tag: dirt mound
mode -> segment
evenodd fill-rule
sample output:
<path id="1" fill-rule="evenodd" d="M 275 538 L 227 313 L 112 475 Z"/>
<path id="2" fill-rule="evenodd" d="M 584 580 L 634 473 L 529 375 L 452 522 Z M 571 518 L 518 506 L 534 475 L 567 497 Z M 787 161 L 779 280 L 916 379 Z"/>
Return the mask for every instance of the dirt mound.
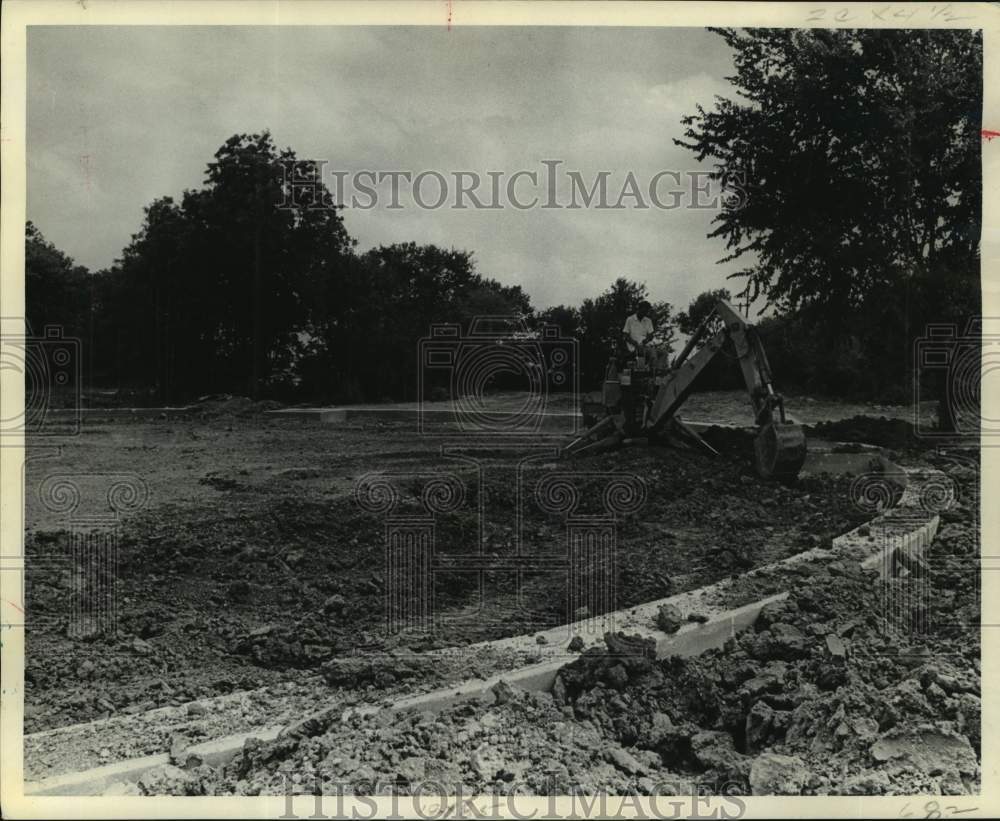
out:
<path id="1" fill-rule="evenodd" d="M 934 446 L 934 442 L 918 435 L 912 422 L 896 418 L 856 416 L 849 419 L 823 422 L 805 426 L 806 433 L 820 438 L 851 443 L 863 443 L 898 451 L 926 450 Z"/>
<path id="2" fill-rule="evenodd" d="M 188 494 L 131 517 L 119 528 L 119 636 L 87 643 L 66 634 L 65 601 L 73 582 L 69 532 L 34 532 L 27 536 L 28 658 L 28 732 L 225 693 L 236 687 L 268 685 L 351 655 L 380 656 L 404 646 L 415 652 L 542 630 L 575 618 L 566 583 L 567 515 L 542 511 L 530 495 L 522 516 L 522 552 L 538 559 L 540 570 L 485 570 L 481 597 L 479 571 L 456 561 L 434 575 L 434 605 L 445 626 L 397 635 L 385 629 L 386 565 L 385 516 L 360 509 L 349 492 L 355 480 L 376 464 L 395 469 L 380 453 L 387 436 L 318 428 L 305 443 L 268 424 L 256 452 L 243 454 L 236 465 L 211 465 Z M 805 479 L 793 488 L 762 482 L 753 475 L 749 452 L 714 456 L 653 446 L 579 460 L 571 465 L 581 502 L 574 515 L 602 515 L 607 476 L 631 473 L 645 482 L 645 502 L 638 511 L 615 517 L 617 582 L 608 605 L 619 609 L 691 589 L 831 540 L 868 516 L 852 502 L 849 479 Z M 510 565 L 517 550 L 517 460 L 502 452 L 482 452 L 487 475 L 480 544 L 479 489 L 470 480 L 464 507 L 435 517 L 438 556 L 476 554 Z M 169 424 L 163 430 L 162 458 L 183 458 L 205 438 L 238 449 L 244 440 L 224 416 L 200 426 L 190 443 Z M 457 470 L 433 452 L 416 451 L 402 435 L 395 440 L 403 471 Z M 524 474 L 528 489 L 543 475 L 567 471 L 565 462 L 535 464 Z M 419 492 L 404 486 L 400 513 L 421 513 Z M 247 410 L 249 399 L 206 399 L 206 407 Z M 365 687 L 393 672 L 377 671 L 357 678 Z M 83 661 L 93 665 L 77 675 Z"/>
<path id="3" fill-rule="evenodd" d="M 978 502 L 978 480 L 954 464 L 949 472 L 960 484 L 963 503 L 945 524 L 928 555 L 922 579 L 907 575 L 884 584 L 874 571 L 865 573 L 857 564 L 837 563 L 797 586 L 786 601 L 765 607 L 752 630 L 742 633 L 723 648 L 692 659 L 671 658 L 652 664 L 642 649 L 627 652 L 628 639 L 608 636 L 606 652 L 589 652 L 561 672 L 554 691 L 557 702 L 571 706 L 576 718 L 594 723 L 619 743 L 658 751 L 667 767 L 712 779 L 745 780 L 748 790 L 820 794 L 845 793 L 965 793 L 977 790 L 980 729 L 978 574 L 970 552 L 976 537 L 972 514 Z"/>
<path id="4" fill-rule="evenodd" d="M 656 660 L 650 641 L 616 634 L 606 635 L 605 648 L 589 651 L 562 670 L 551 693 L 525 693 L 501 684 L 480 701 L 454 706 L 438 715 L 382 711 L 373 716 L 334 715 L 267 744 L 252 742 L 215 779 L 213 788 L 230 793 L 397 790 L 406 792 L 432 780 L 437 790 L 467 793 L 516 788 L 535 793 L 612 791 L 667 794 L 693 782 L 716 794 L 964 794 L 978 791 L 981 709 L 975 512 L 978 508 L 978 475 L 968 464 L 940 465 L 956 482 L 960 502 L 944 522 L 918 576 L 904 574 L 886 586 L 876 573 L 851 562 L 836 562 L 797 583 L 786 600 L 765 607 L 755 624 L 722 647 L 696 657 Z"/>

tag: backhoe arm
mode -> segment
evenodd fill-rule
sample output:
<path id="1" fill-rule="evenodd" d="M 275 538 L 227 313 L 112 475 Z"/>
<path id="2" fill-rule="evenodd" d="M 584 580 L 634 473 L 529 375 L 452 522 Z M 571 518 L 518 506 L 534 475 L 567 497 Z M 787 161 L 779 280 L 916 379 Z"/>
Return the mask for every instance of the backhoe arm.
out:
<path id="1" fill-rule="evenodd" d="M 759 416 L 761 410 L 755 397 L 759 396 L 765 384 L 769 384 L 769 377 L 762 374 L 757 354 L 764 358 L 758 342 L 755 346 L 748 335 L 752 330 L 742 317 L 725 302 L 720 301 L 715 309 L 703 321 L 673 364 L 667 381 L 660 386 L 652 405 L 647 424 L 649 429 L 655 430 L 674 414 L 687 397 L 695 380 L 721 350 L 727 338 L 731 338 L 734 342 L 743 376 L 755 410 L 755 416 Z M 712 319 L 717 316 L 723 320 L 724 328 L 715 334 L 691 357 L 691 352 L 703 338 Z M 767 368 L 765 357 L 763 364 L 765 372 Z"/>
<path id="2" fill-rule="evenodd" d="M 673 416 L 676 411 L 686 399 L 696 378 L 712 360 L 722 347 L 726 339 L 726 331 L 720 331 L 711 337 L 707 343 L 688 359 L 684 360 L 679 356 L 671 371 L 667 381 L 659 387 L 648 418 L 647 427 L 654 432 L 667 420 Z"/>
<path id="3" fill-rule="evenodd" d="M 647 430 L 654 432 L 675 414 L 688 396 L 697 377 L 721 350 L 727 338 L 732 340 L 754 412 L 754 421 L 758 428 L 755 450 L 758 471 L 764 476 L 795 477 L 805 458 L 805 440 L 800 427 L 786 423 L 782 397 L 774 392 L 768 361 L 756 330 L 726 302 L 720 301 L 713 313 L 703 321 L 673 365 L 667 380 L 659 388 L 647 419 Z M 713 316 L 721 318 L 725 326 L 692 355 L 692 351 L 704 336 Z"/>

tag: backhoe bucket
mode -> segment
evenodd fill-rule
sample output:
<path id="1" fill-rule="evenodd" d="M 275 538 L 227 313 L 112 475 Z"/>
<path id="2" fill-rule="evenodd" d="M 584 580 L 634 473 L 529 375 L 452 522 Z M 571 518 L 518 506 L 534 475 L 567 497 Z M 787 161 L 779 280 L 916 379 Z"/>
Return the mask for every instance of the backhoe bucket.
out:
<path id="1" fill-rule="evenodd" d="M 797 476 L 805 460 L 806 454 L 806 442 L 804 434 L 800 426 L 790 423 L 775 422 L 763 424 L 756 437 L 754 443 L 756 468 L 759 475 L 767 479 L 771 478 L 786 482 L 791 481 Z"/>

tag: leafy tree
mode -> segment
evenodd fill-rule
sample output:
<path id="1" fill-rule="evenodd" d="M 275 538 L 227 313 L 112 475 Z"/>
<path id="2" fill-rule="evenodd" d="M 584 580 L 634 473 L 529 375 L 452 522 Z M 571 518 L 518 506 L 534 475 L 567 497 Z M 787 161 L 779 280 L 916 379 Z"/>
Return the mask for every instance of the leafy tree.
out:
<path id="1" fill-rule="evenodd" d="M 303 317 L 309 315 L 309 296 L 316 293 L 331 276 L 335 278 L 343 259 L 353 245 L 337 208 L 290 196 L 287 168 L 298 160 L 293 150 L 277 151 L 267 130 L 259 134 L 232 136 L 216 153 L 214 162 L 208 165 L 207 190 L 197 199 L 211 238 L 211 260 L 219 292 L 229 297 L 217 306 L 234 349 L 237 371 L 246 379 L 251 395 L 256 397 L 273 364 L 293 343 Z M 329 196 L 320 180 L 315 187 Z"/>
<path id="2" fill-rule="evenodd" d="M 581 331 L 581 315 L 579 309 L 570 306 L 558 305 L 540 311 L 536 317 L 537 324 L 542 325 L 546 324 L 558 326 L 562 335 L 568 337 L 572 336 L 579 338 Z"/>
<path id="3" fill-rule="evenodd" d="M 45 239 L 41 231 L 29 220 L 26 224 L 25 245 L 25 284 L 26 318 L 33 335 L 43 334 L 45 326 L 59 326 L 65 335 L 80 338 L 86 338 L 89 324 L 91 278 L 88 270 L 83 266 L 76 265 L 74 261 Z"/>
<path id="4" fill-rule="evenodd" d="M 45 335 L 48 328 L 54 327 L 65 337 L 78 339 L 81 343 L 78 349 L 82 362 L 73 363 L 84 372 L 85 382 L 90 383 L 94 345 L 94 291 L 95 279 L 84 266 L 80 266 L 44 238 L 40 230 L 30 221 L 25 224 L 25 328 L 17 329 L 17 333 L 29 333 L 36 338 Z M 55 383 L 49 384 L 49 402 L 76 401 L 75 390 L 82 386 L 74 384 L 63 387 Z"/>
<path id="5" fill-rule="evenodd" d="M 347 270 L 347 287 L 329 291 L 325 319 L 316 320 L 311 329 L 314 338 L 303 366 L 308 373 L 305 389 L 334 401 L 358 401 L 362 399 L 415 399 L 421 340 L 429 334 L 432 323 L 456 323 L 466 335 L 476 316 L 530 317 L 530 300 L 519 286 L 506 286 L 477 272 L 471 253 L 412 242 L 377 247 L 359 256 Z"/>
<path id="6" fill-rule="evenodd" d="M 175 394 L 228 390 L 259 396 L 301 353 L 303 330 L 319 319 L 314 313 L 331 305 L 324 297 L 341 289 L 352 245 L 338 210 L 289 197 L 288 167 L 298 159 L 291 149 L 277 151 L 269 133 L 233 135 L 218 151 L 208 167 L 205 188 L 185 192 L 180 203 L 162 197 L 145 209 L 145 222 L 123 254 L 111 277 L 118 291 L 108 299 L 125 327 L 119 337 L 130 350 L 123 360 L 127 375 L 135 375 L 141 361 L 155 374 L 161 401 L 170 401 Z"/>
<path id="7" fill-rule="evenodd" d="M 705 318 L 712 313 L 719 301 L 731 301 L 731 295 L 728 289 L 722 288 L 702 293 L 691 302 L 687 310 L 678 313 L 676 319 L 678 327 L 682 333 L 689 335 L 693 334 Z"/>
<path id="8" fill-rule="evenodd" d="M 684 118 L 685 138 L 674 142 L 693 151 L 699 160 L 711 160 L 719 179 L 739 179 L 748 196 L 727 199 L 710 236 L 724 237 L 731 259 L 745 263 L 733 276 L 744 280 L 744 294 L 799 313 L 825 337 L 819 347 L 833 364 L 850 361 L 850 350 L 861 349 L 864 367 L 875 382 L 897 381 L 910 370 L 910 344 L 928 320 L 950 320 L 979 311 L 979 250 L 981 185 L 982 33 L 959 30 L 858 30 L 716 29 L 734 51 L 735 73 L 730 79 L 742 101 L 718 98 L 714 107 Z"/>

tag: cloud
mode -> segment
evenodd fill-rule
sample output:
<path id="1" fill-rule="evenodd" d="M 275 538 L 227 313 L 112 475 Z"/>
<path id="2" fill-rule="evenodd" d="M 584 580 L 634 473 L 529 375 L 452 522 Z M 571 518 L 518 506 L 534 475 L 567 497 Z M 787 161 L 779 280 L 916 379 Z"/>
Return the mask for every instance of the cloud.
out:
<path id="1" fill-rule="evenodd" d="M 234 133 L 270 128 L 277 144 L 294 148 L 300 156 L 327 159 L 331 170 L 490 171 L 542 170 L 541 159 L 560 159 L 587 178 L 609 170 L 615 196 L 630 169 L 642 183 L 660 169 L 696 169 L 691 155 L 671 142 L 683 132 L 679 118 L 727 91 L 731 60 L 722 39 L 700 29 L 570 28 L 399 28 L 277 27 L 243 28 L 55 27 L 29 31 L 29 216 L 56 245 L 93 270 L 110 265 L 141 225 L 143 207 L 160 195 L 176 196 L 203 182 L 205 166 L 221 143 Z M 481 271 L 506 283 L 522 284 L 538 307 L 560 302 L 574 304 L 603 290 L 619 274 L 646 280 L 654 297 L 684 305 L 702 290 L 722 286 L 727 270 L 714 264 L 725 253 L 720 240 L 707 240 L 712 211 L 476 210 L 379 210 L 346 210 L 345 223 L 362 248 L 397 241 L 431 242 L 475 251 Z"/>

